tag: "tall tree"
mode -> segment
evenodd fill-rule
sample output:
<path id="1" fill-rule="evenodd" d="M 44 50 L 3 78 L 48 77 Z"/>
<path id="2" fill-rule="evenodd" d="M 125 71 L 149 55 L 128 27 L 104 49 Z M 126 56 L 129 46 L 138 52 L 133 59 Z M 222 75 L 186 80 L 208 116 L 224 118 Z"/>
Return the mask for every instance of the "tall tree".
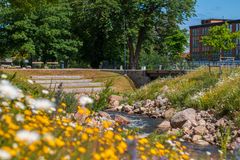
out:
<path id="1" fill-rule="evenodd" d="M 129 53 L 129 67 L 133 69 L 138 68 L 138 63 L 142 47 L 143 44 L 146 38 L 147 33 L 152 31 L 154 27 L 158 32 L 162 32 L 161 25 L 168 24 L 171 26 L 175 26 L 181 23 L 186 19 L 192 16 L 194 12 L 194 8 L 196 1 L 194 0 L 170 0 L 172 1 L 164 0 L 145 0 L 137 1 L 139 0 L 130 1 L 122 0 L 121 2 L 124 13 L 125 20 L 127 32 L 127 41 Z"/>

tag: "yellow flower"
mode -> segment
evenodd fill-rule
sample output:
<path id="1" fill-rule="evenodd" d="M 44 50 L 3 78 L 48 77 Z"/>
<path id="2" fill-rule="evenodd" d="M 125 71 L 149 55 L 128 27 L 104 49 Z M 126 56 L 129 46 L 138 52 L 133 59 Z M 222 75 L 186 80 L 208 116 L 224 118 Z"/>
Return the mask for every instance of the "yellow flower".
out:
<path id="1" fill-rule="evenodd" d="M 157 148 L 160 149 L 164 149 L 165 148 L 161 143 L 157 142 L 156 145 Z"/>
<path id="2" fill-rule="evenodd" d="M 43 153 L 48 154 L 49 152 L 49 148 L 47 146 L 43 146 Z"/>
<path id="3" fill-rule="evenodd" d="M 157 153 L 155 149 L 151 149 L 150 152 L 152 155 L 156 155 Z"/>
<path id="4" fill-rule="evenodd" d="M 141 159 L 143 160 L 147 160 L 147 157 L 145 155 L 141 155 Z"/>
<path id="5" fill-rule="evenodd" d="M 32 114 L 33 113 L 29 110 L 25 110 L 24 113 L 26 116 L 31 116 Z"/>
<path id="6" fill-rule="evenodd" d="M 118 150 L 120 154 L 122 154 L 126 151 L 127 147 L 127 144 L 124 142 L 120 142 L 120 143 L 117 147 Z"/>
<path id="7" fill-rule="evenodd" d="M 86 151 L 87 150 L 83 147 L 79 147 L 78 150 L 80 153 L 85 153 Z"/>
<path id="8" fill-rule="evenodd" d="M 148 140 L 145 138 L 143 138 L 138 141 L 138 142 L 143 145 L 148 143 Z"/>
<path id="9" fill-rule="evenodd" d="M 93 160 L 100 160 L 101 158 L 101 156 L 99 154 L 95 153 L 93 155 Z"/>
<path id="10" fill-rule="evenodd" d="M 83 133 L 81 137 L 82 140 L 84 141 L 88 140 L 88 135 L 85 133 Z"/>
<path id="11" fill-rule="evenodd" d="M 60 147 L 64 146 L 65 143 L 63 143 L 65 142 L 60 139 L 58 137 L 55 141 L 55 142 L 58 147 Z"/>
<path id="12" fill-rule="evenodd" d="M 182 157 L 184 160 L 188 160 L 189 158 L 189 156 L 185 154 L 183 154 Z"/>

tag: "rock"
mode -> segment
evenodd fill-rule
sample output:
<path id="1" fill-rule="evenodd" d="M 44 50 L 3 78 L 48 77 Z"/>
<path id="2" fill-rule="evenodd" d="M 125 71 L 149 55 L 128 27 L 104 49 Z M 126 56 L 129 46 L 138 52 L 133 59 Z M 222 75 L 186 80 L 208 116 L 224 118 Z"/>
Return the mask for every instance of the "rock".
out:
<path id="1" fill-rule="evenodd" d="M 203 139 L 212 144 L 214 144 L 214 137 L 210 134 L 203 136 Z"/>
<path id="2" fill-rule="evenodd" d="M 122 111 L 127 112 L 129 112 L 133 110 L 133 106 L 128 105 L 124 105 L 126 106 L 123 106 Z"/>
<path id="3" fill-rule="evenodd" d="M 117 107 L 120 105 L 120 101 L 124 100 L 123 99 L 123 97 L 121 96 L 115 95 L 111 95 L 109 98 L 109 100 L 110 108 Z"/>
<path id="4" fill-rule="evenodd" d="M 192 125 L 192 123 L 188 120 L 183 124 L 182 128 L 186 128 L 190 129 Z"/>
<path id="5" fill-rule="evenodd" d="M 110 109 L 106 109 L 105 111 L 110 112 L 116 112 L 117 110 L 117 108 L 108 108 Z"/>
<path id="6" fill-rule="evenodd" d="M 144 108 L 151 108 L 155 107 L 155 101 L 149 100 L 149 99 L 145 101 L 144 104 Z"/>
<path id="7" fill-rule="evenodd" d="M 123 107 L 124 106 L 118 106 L 114 108 L 117 109 L 115 110 L 119 112 L 122 111 Z"/>
<path id="8" fill-rule="evenodd" d="M 158 107 L 160 107 L 168 105 L 169 100 L 166 98 L 165 98 L 161 95 L 159 95 L 156 100 L 156 102 L 158 105 Z"/>
<path id="9" fill-rule="evenodd" d="M 205 146 L 209 145 L 209 143 L 203 140 L 197 140 L 199 141 L 195 141 L 194 143 L 200 145 Z"/>
<path id="10" fill-rule="evenodd" d="M 219 119 L 216 123 L 216 126 L 221 127 L 219 126 L 225 127 L 226 125 L 226 119 L 224 118 Z"/>
<path id="11" fill-rule="evenodd" d="M 215 125 L 210 123 L 209 122 L 206 126 L 208 131 L 211 133 L 215 133 L 216 132 L 215 127 Z"/>
<path id="12" fill-rule="evenodd" d="M 202 139 L 202 136 L 198 135 L 194 135 L 192 139 L 193 143 L 194 142 L 198 141 Z"/>
<path id="13" fill-rule="evenodd" d="M 182 138 L 187 141 L 191 141 L 191 139 L 190 135 L 187 134 L 182 137 Z"/>
<path id="14" fill-rule="evenodd" d="M 189 135 L 191 135 L 193 132 L 194 131 L 188 128 L 183 128 L 183 133 Z"/>
<path id="15" fill-rule="evenodd" d="M 139 102 L 135 102 L 133 106 L 135 110 L 136 109 L 142 107 L 142 102 L 141 102 L 137 101 Z"/>
<path id="16" fill-rule="evenodd" d="M 171 129 L 171 125 L 169 121 L 165 120 L 160 124 L 158 126 L 158 131 L 163 132 L 165 132 Z"/>
<path id="17" fill-rule="evenodd" d="M 101 111 L 98 112 L 100 116 L 107 119 L 111 119 L 111 117 L 108 113 Z"/>
<path id="18" fill-rule="evenodd" d="M 202 135 L 206 133 L 207 131 L 206 127 L 202 126 L 197 126 L 199 127 L 195 127 L 194 130 L 195 134 L 200 135 Z"/>
<path id="19" fill-rule="evenodd" d="M 200 126 L 206 126 L 206 121 L 202 119 L 200 119 L 198 123 Z"/>
<path id="20" fill-rule="evenodd" d="M 120 124 L 121 125 L 126 125 L 130 123 L 130 120 L 127 118 L 123 116 L 119 115 L 115 115 L 115 120 L 114 118 L 115 122 L 116 122 Z"/>
<path id="21" fill-rule="evenodd" d="M 171 108 L 167 110 L 164 114 L 164 118 L 168 120 L 169 120 L 173 117 L 175 113 L 175 109 L 173 108 Z"/>
<path id="22" fill-rule="evenodd" d="M 189 108 L 189 109 L 184 110 L 175 114 L 171 119 L 171 124 L 173 128 L 181 128 L 188 119 L 191 123 L 196 123 L 196 119 L 195 121 L 196 115 L 196 111 L 193 109 Z"/>

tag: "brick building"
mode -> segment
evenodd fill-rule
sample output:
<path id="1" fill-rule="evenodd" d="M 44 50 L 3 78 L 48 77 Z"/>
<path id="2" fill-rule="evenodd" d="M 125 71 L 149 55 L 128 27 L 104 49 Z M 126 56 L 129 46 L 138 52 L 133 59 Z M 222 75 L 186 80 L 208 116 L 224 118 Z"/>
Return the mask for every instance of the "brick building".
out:
<path id="1" fill-rule="evenodd" d="M 233 32 L 238 31 L 240 30 L 240 20 L 236 20 L 218 19 L 206 19 L 208 20 L 203 20 L 201 21 L 201 25 L 191 26 L 190 27 L 190 56 L 193 61 L 207 61 L 210 59 L 214 61 L 219 61 L 220 57 L 220 54 L 218 53 L 212 53 L 210 58 L 207 54 L 210 50 L 211 52 L 211 48 L 203 45 L 201 41 L 202 37 L 202 36 L 207 35 L 209 28 L 210 28 L 217 25 L 221 25 L 225 23 L 226 21 L 229 25 L 229 29 Z M 222 56 L 227 57 L 235 57 L 235 60 L 240 60 L 240 39 L 236 40 L 237 46 L 235 49 L 222 53 L 221 52 Z"/>

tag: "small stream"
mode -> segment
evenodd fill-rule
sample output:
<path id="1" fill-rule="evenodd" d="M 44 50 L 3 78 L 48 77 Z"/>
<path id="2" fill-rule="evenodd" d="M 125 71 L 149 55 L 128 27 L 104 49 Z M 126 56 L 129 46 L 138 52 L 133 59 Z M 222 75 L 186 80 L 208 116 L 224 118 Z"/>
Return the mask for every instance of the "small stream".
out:
<path id="1" fill-rule="evenodd" d="M 108 112 L 113 119 L 115 115 L 121 115 L 128 118 L 130 120 L 130 124 L 126 127 L 133 128 L 138 128 L 141 135 L 142 134 L 150 134 L 156 130 L 158 125 L 164 120 L 162 118 L 154 119 L 150 118 L 146 116 L 140 115 L 130 115 L 126 113 L 122 112 Z M 184 145 L 189 149 L 187 150 L 190 154 L 191 158 L 193 158 L 196 160 L 200 160 L 204 159 L 209 160 L 217 160 L 219 159 L 219 155 L 218 150 L 220 149 L 216 146 L 208 145 L 210 146 L 204 146 L 198 145 L 191 143 L 187 142 L 183 142 L 183 146 Z M 209 152 L 212 154 L 210 156 L 206 153 Z"/>

